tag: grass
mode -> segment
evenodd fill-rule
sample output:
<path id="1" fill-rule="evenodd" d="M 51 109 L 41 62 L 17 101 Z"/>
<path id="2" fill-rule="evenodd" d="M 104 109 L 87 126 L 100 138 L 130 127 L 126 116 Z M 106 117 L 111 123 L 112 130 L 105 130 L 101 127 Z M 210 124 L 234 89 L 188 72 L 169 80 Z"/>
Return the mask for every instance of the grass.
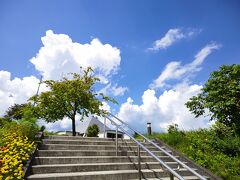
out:
<path id="1" fill-rule="evenodd" d="M 227 180 L 236 180 L 240 179 L 240 137 L 229 131 L 219 133 L 214 129 L 202 129 L 194 131 L 179 131 L 178 129 L 174 129 L 168 133 L 154 133 L 148 138 L 155 138 L 163 140 L 166 143 L 181 152 L 194 161 L 198 164 L 208 169 L 215 174 L 220 177 Z M 223 129 L 220 130 L 223 131 Z"/>

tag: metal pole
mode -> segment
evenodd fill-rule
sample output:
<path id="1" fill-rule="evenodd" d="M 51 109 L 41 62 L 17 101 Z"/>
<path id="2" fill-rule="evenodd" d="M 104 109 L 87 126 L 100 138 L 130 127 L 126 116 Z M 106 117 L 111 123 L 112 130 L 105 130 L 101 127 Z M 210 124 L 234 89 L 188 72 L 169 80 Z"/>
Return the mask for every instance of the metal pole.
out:
<path id="1" fill-rule="evenodd" d="M 106 117 L 104 117 L 104 138 L 106 138 Z"/>
<path id="2" fill-rule="evenodd" d="M 170 180 L 174 180 L 174 177 L 172 173 L 170 171 Z"/>
<path id="3" fill-rule="evenodd" d="M 43 76 L 41 74 L 40 79 L 40 80 L 36 94 L 36 98 L 37 97 L 39 92 L 40 86 L 41 85 Z M 36 102 L 36 101 L 35 99 L 33 106 L 35 106 Z"/>
<path id="4" fill-rule="evenodd" d="M 141 161 L 140 157 L 141 159 L 140 154 L 140 147 L 138 144 L 138 151 L 137 149 L 138 157 L 138 170 L 139 180 L 141 180 Z"/>
<path id="5" fill-rule="evenodd" d="M 116 133 L 115 137 L 116 145 L 116 156 L 118 156 L 118 127 L 116 125 Z"/>
<path id="6" fill-rule="evenodd" d="M 152 133 L 151 126 L 151 123 L 149 121 L 147 124 L 147 130 L 149 137 Z"/>

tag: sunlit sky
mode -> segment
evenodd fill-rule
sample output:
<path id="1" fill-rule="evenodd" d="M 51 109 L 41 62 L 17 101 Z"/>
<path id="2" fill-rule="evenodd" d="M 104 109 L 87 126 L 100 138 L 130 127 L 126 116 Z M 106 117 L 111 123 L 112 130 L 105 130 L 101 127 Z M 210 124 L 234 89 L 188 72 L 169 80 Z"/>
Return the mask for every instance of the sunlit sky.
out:
<path id="1" fill-rule="evenodd" d="M 154 131 L 163 131 L 170 124 L 177 123 L 181 129 L 186 130 L 209 126 L 209 117 L 195 119 L 184 105 L 189 98 L 198 93 L 208 78 L 211 72 L 218 69 L 222 64 L 239 64 L 240 50 L 240 2 L 236 0 L 201 0 L 196 1 L 188 0 L 181 1 L 173 0 L 119 0 L 113 1 L 107 0 L 103 1 L 97 0 L 65 0 L 61 1 L 53 0 L 20 1 L 14 0 L 1 0 L 0 6 L 0 115 L 4 115 L 7 108 L 15 103 L 25 103 L 29 97 L 36 93 L 39 80 L 41 75 L 46 79 L 59 79 L 69 72 L 79 72 L 79 67 L 91 66 L 95 71 L 96 75 L 100 77 L 101 83 L 96 87 L 96 91 L 105 93 L 118 101 L 119 105 L 104 104 L 105 108 L 117 115 L 122 119 L 141 131 L 146 127 L 146 122 L 152 122 Z M 46 124 L 48 130 L 71 130 L 71 122 L 67 118 L 54 124 Z M 41 91 L 46 90 L 42 86 Z"/>

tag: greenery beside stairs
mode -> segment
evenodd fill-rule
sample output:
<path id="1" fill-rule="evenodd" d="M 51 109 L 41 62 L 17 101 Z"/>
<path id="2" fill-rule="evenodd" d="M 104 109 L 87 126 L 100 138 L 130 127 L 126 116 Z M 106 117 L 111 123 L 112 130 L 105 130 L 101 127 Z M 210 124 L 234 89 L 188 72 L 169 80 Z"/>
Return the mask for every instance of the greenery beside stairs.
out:
<path id="1" fill-rule="evenodd" d="M 209 129 L 203 129 L 192 131 L 179 131 L 176 125 L 170 127 L 167 133 L 154 133 L 148 138 L 155 138 L 163 140 L 166 143 L 181 152 L 194 161 L 198 164 L 208 169 L 215 174 L 220 177 L 227 180 L 236 180 L 240 179 L 240 137 L 236 135 L 233 131 L 231 131 L 225 126 L 221 124 L 218 124 Z"/>

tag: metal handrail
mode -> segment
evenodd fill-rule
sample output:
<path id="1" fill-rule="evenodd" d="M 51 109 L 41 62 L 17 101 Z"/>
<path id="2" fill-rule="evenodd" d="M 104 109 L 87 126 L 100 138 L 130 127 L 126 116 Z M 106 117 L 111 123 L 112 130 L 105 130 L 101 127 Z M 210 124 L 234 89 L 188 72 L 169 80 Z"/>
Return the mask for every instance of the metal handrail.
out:
<path id="1" fill-rule="evenodd" d="M 183 167 L 185 168 L 202 180 L 207 180 L 206 178 L 201 175 L 185 164 L 183 163 L 175 157 L 162 148 L 160 147 L 156 144 L 147 138 L 137 131 L 136 131 L 128 125 L 128 124 L 117 117 L 110 113 L 108 113 L 108 115 L 116 119 L 121 123 L 123 124 L 131 130 L 139 135 L 145 140 L 152 144 L 153 145 L 165 154 L 169 156 L 172 159 Z M 133 137 L 119 125 L 114 121 L 107 116 L 105 117 L 110 120 L 112 122 L 120 129 L 126 134 L 135 142 L 140 146 L 139 144 L 141 144 L 141 147 L 157 160 L 165 167 L 166 167 L 167 170 L 180 179 L 183 179 L 182 176 L 179 175 L 167 165 L 156 156 L 144 146 L 138 141 Z"/>
<path id="2" fill-rule="evenodd" d="M 154 154 L 141 143 L 133 137 L 119 125 L 111 119 L 109 117 L 105 117 L 109 120 L 116 125 L 117 129 L 120 129 L 127 135 L 139 146 L 147 152 L 158 161 L 159 161 L 161 165 L 165 167 L 166 169 L 175 176 L 179 178 L 180 180 L 184 180 L 184 178 L 183 178 L 177 173 L 173 170 L 166 164 Z M 117 135 L 116 138 L 117 140 Z"/>

